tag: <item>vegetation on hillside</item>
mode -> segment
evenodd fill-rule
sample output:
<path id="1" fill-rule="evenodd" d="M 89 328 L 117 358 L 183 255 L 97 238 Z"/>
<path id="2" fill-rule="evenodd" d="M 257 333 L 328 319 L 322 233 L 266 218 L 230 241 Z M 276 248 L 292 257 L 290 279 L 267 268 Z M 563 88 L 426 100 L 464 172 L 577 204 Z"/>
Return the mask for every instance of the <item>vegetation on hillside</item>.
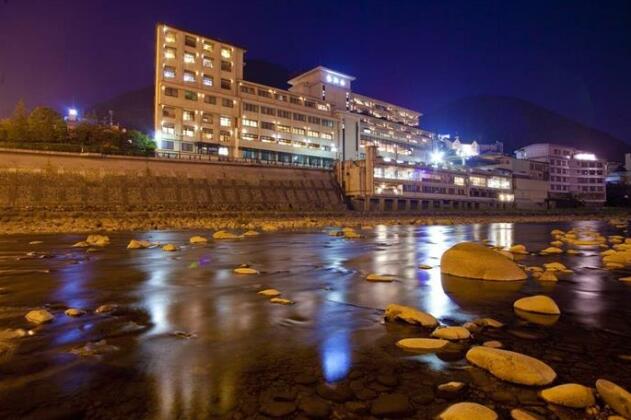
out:
<path id="1" fill-rule="evenodd" d="M 35 108 L 29 113 L 22 101 L 19 101 L 11 117 L 0 121 L 0 147 L 71 152 L 84 152 L 147 156 L 153 155 L 156 147 L 155 143 L 146 135 L 136 130 L 126 130 L 116 126 L 99 123 L 96 117 L 87 117 L 79 121 L 68 123 L 58 112 L 51 108 L 40 106 Z"/>

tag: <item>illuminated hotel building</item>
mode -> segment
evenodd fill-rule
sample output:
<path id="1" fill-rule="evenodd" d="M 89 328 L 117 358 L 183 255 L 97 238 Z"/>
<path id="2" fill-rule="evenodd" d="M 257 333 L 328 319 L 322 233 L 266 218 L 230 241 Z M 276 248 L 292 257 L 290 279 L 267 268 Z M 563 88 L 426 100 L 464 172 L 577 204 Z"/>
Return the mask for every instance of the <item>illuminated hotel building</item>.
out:
<path id="1" fill-rule="evenodd" d="M 604 204 L 606 197 L 605 181 L 607 173 L 607 160 L 597 158 L 594 154 L 565 146 L 547 143 L 538 143 L 523 147 L 515 152 L 517 159 L 528 159 L 534 161 L 547 162 L 549 166 L 549 198 L 553 200 L 562 200 L 570 198 L 576 199 L 587 205 L 595 206 Z"/>
<path id="2" fill-rule="evenodd" d="M 156 32 L 155 103 L 154 115 L 155 135 L 160 156 L 188 156 L 193 158 L 205 155 L 222 155 L 240 158 L 330 167 L 338 159 L 345 160 L 362 158 L 366 145 L 376 145 L 380 157 L 396 162 L 419 163 L 428 161 L 432 147 L 432 134 L 418 128 L 420 113 L 350 92 L 353 77 L 319 66 L 290 80 L 288 91 L 243 80 L 244 48 L 159 23 Z"/>

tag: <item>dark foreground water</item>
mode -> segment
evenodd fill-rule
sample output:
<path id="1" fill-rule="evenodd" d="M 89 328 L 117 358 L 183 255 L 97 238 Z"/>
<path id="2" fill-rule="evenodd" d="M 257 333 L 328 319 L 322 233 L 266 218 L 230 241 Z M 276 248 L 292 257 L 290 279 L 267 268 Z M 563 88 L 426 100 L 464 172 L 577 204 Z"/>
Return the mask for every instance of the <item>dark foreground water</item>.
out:
<path id="1" fill-rule="evenodd" d="M 188 246 L 188 238 L 196 233 L 210 237 L 211 232 L 158 232 L 110 235 L 111 245 L 92 253 L 70 246 L 85 236 L 71 235 L 8 236 L 0 238 L 0 328 L 32 329 L 32 335 L 3 341 L 0 363 L 0 418 L 210 418 L 255 418 L 265 413 L 290 418 L 318 414 L 338 418 L 367 418 L 373 401 L 380 394 L 401 394 L 409 398 L 408 416 L 429 419 L 451 402 L 435 392 L 435 385 L 456 379 L 470 385 L 455 400 L 479 401 L 506 415 L 511 408 L 526 407 L 547 416 L 585 417 L 580 410 L 550 411 L 536 395 L 537 389 L 508 385 L 467 364 L 463 356 L 469 345 L 492 339 L 501 341 L 505 347 L 543 359 L 559 373 L 558 382 L 576 382 L 591 386 L 602 376 L 631 389 L 631 286 L 616 279 L 629 273 L 600 270 L 599 249 L 585 250 L 585 256 L 526 256 L 522 261 L 529 266 L 559 260 L 576 271 L 556 284 L 544 285 L 536 281 L 492 283 L 441 276 L 438 266 L 442 253 L 457 241 L 489 239 L 495 245 L 525 244 L 530 251 L 548 247 L 550 229 L 592 226 L 604 234 L 621 233 L 606 224 L 584 222 L 569 224 L 507 224 L 440 226 L 377 226 L 355 241 L 332 237 L 322 232 L 270 233 L 234 241 L 211 241 L 205 246 Z M 394 345 L 399 338 L 429 336 L 429 331 L 396 323 L 383 323 L 383 309 L 389 302 L 415 306 L 436 316 L 443 324 L 458 325 L 479 317 L 493 317 L 507 324 L 503 329 L 480 331 L 468 344 L 454 345 L 441 354 L 419 355 L 404 352 Z M 561 306 L 562 316 L 556 324 L 546 327 L 525 322 L 513 314 L 511 303 L 519 297 L 540 293 L 549 294 Z M 126 250 L 130 238 L 176 243 L 182 249 L 169 254 L 160 249 Z M 23 317 L 31 308 L 46 306 L 55 316 L 54 322 L 33 328 Z M 290 306 L 272 304 L 255 293 L 264 288 L 277 288 L 296 303 Z M 399 280 L 392 283 L 370 283 L 363 279 L 370 272 L 395 274 Z M 93 356 L 78 356 L 70 350 L 105 339 Z M 262 272 L 254 276 L 233 274 L 233 268 L 246 263 Z M 65 307 L 85 308 L 89 313 L 76 319 L 64 316 Z M 109 303 L 121 305 L 113 314 L 94 314 L 94 308 Z M 431 270 L 418 270 L 419 262 L 436 266 Z"/>

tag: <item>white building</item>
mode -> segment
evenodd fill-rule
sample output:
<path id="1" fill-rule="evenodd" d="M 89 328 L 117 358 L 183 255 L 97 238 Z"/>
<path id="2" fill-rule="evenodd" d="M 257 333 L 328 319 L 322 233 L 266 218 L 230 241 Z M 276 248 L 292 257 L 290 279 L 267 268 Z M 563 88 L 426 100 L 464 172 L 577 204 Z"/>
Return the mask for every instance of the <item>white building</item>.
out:
<path id="1" fill-rule="evenodd" d="M 420 113 L 352 92 L 351 85 L 353 77 L 319 66 L 290 80 L 288 91 L 243 80 L 243 72 L 245 48 L 159 23 L 156 29 L 156 54 L 154 124 L 159 155 L 196 158 L 206 155 L 222 155 L 240 158 L 317 166 L 331 166 L 336 159 L 344 160 L 361 158 L 367 145 L 376 145 L 380 156 L 398 162 L 427 163 L 432 147 L 432 134 L 419 128 Z"/>
<path id="2" fill-rule="evenodd" d="M 534 161 L 547 162 L 549 166 L 549 199 L 554 200 L 563 200 L 574 199 L 590 206 L 602 205 L 606 200 L 605 178 L 607 173 L 607 164 L 606 160 L 598 158 L 595 154 L 570 147 L 547 143 L 537 143 L 521 148 L 515 152 L 517 159 L 528 159 Z"/>

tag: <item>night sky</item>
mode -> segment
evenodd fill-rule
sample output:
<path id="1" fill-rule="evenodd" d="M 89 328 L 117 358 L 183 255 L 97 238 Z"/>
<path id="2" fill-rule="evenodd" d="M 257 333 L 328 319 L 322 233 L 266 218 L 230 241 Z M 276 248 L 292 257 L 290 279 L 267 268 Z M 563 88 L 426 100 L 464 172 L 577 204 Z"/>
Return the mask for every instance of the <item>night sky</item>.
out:
<path id="1" fill-rule="evenodd" d="M 426 113 L 463 96 L 483 94 L 516 96 L 546 107 L 631 142 L 631 1 L 580 2 L 540 1 L 517 2 L 509 1 L 324 1 L 276 0 L 254 1 L 172 0 L 166 1 L 0 0 L 0 116 L 9 114 L 18 98 L 24 98 L 28 107 L 46 103 L 61 110 L 74 103 L 80 108 L 153 83 L 154 25 L 158 20 L 247 47 L 246 59 L 261 59 L 282 65 L 294 73 L 321 64 L 357 77 L 353 90 Z"/>

